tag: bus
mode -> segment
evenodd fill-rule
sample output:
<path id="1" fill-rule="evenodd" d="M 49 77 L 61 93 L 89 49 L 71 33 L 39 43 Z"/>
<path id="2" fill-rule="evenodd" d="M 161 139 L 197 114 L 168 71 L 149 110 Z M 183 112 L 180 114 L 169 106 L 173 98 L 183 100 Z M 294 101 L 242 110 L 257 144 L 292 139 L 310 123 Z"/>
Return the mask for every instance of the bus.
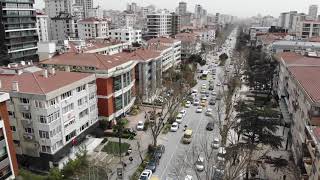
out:
<path id="1" fill-rule="evenodd" d="M 209 72 L 210 71 L 203 71 L 201 77 L 202 80 L 207 80 Z"/>

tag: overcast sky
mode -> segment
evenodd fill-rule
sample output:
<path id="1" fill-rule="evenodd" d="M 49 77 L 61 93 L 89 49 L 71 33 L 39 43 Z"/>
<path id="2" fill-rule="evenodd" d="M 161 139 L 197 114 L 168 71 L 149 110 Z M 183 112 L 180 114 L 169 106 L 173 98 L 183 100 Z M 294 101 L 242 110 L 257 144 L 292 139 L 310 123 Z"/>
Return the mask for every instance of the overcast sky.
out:
<path id="1" fill-rule="evenodd" d="M 225 14 L 230 14 L 235 15 L 241 17 L 246 17 L 256 15 L 259 13 L 262 15 L 272 15 L 276 17 L 282 12 L 293 10 L 297 10 L 298 12 L 302 12 L 307 13 L 309 4 L 315 4 L 320 5 L 320 0 L 183 0 L 188 3 L 188 10 L 192 12 L 194 11 L 194 6 L 196 3 L 202 5 L 210 13 L 214 13 L 219 12 Z M 104 9 L 108 9 L 125 10 L 127 2 L 135 2 L 143 6 L 154 4 L 158 8 L 166 8 L 170 10 L 174 10 L 178 5 L 179 0 L 94 0 L 94 4 L 95 6 L 99 4 Z M 36 8 L 44 8 L 44 0 L 35 0 L 36 4 Z"/>

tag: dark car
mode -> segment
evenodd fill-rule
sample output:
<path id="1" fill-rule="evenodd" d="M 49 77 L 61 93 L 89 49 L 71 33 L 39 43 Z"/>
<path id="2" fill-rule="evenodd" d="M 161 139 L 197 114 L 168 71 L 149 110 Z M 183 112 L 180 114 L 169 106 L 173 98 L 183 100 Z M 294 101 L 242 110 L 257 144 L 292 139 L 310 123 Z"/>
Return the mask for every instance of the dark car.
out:
<path id="1" fill-rule="evenodd" d="M 154 173 L 156 171 L 157 165 L 158 164 L 156 159 L 154 158 L 152 158 L 148 163 L 146 167 L 146 169 L 148 169 L 152 171 Z"/>
<path id="2" fill-rule="evenodd" d="M 161 159 L 162 155 L 165 151 L 165 146 L 163 145 L 158 145 L 156 149 L 155 150 L 154 154 L 155 158 L 160 159 Z"/>
<path id="3" fill-rule="evenodd" d="M 214 128 L 214 123 L 213 122 L 209 122 L 206 127 L 206 128 L 208 131 L 212 131 Z"/>
<path id="4" fill-rule="evenodd" d="M 213 98 L 209 100 L 209 104 L 211 105 L 215 105 L 215 98 L 214 100 Z"/>
<path id="5" fill-rule="evenodd" d="M 123 133 L 128 134 L 132 134 L 130 135 L 136 136 L 137 134 L 136 130 L 135 130 L 132 128 L 125 128 L 123 131 Z"/>

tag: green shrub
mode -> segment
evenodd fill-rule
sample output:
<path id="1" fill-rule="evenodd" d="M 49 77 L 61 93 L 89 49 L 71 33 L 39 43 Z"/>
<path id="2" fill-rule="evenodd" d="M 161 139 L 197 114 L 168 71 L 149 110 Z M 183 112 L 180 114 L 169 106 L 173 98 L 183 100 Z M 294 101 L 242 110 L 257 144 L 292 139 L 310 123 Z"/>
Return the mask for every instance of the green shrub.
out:
<path id="1" fill-rule="evenodd" d="M 117 155 L 119 155 L 119 151 L 122 154 L 127 152 L 130 146 L 130 144 L 123 142 L 125 143 L 121 143 L 121 149 L 120 151 L 119 142 L 116 142 L 110 141 L 103 147 L 102 151 L 106 152 L 110 154 Z"/>

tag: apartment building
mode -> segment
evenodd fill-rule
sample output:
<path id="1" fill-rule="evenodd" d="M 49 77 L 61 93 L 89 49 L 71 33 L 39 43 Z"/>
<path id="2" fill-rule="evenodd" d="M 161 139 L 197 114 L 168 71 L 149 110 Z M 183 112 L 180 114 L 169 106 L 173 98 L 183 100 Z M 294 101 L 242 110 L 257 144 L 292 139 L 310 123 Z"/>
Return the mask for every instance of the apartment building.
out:
<path id="1" fill-rule="evenodd" d="M 36 16 L 36 24 L 37 28 L 38 40 L 40 42 L 47 42 L 49 40 L 48 27 L 48 18 L 49 20 L 48 16 L 42 13 L 37 13 Z"/>
<path id="2" fill-rule="evenodd" d="M 130 43 L 131 44 L 135 42 L 140 43 L 142 42 L 142 34 L 141 30 L 137 30 L 132 28 L 133 27 L 125 27 L 127 28 L 112 29 L 108 31 L 110 39 L 118 41 Z"/>
<path id="3" fill-rule="evenodd" d="M 145 36 L 145 39 L 149 39 L 164 36 L 170 36 L 172 33 L 172 15 L 163 11 L 159 13 L 149 14 L 147 16 L 147 32 Z"/>
<path id="4" fill-rule="evenodd" d="M 5 65 L 11 62 L 17 62 L 21 61 L 28 60 L 38 61 L 37 50 L 37 44 L 38 36 L 37 38 L 36 16 L 36 12 L 33 7 L 34 1 L 32 0 L 26 1 L 1 1 L 0 12 L 1 10 L 0 25 L 0 49 L 2 49 L 0 53 L 0 64 Z"/>
<path id="5" fill-rule="evenodd" d="M 302 21 L 298 22 L 296 36 L 299 38 L 304 39 L 308 39 L 308 38 L 320 36 L 320 21 L 306 20 L 304 21 Z"/>
<path id="6" fill-rule="evenodd" d="M 79 21 L 78 24 L 78 26 L 79 38 L 84 40 L 89 39 L 102 38 L 106 38 L 108 35 L 108 21 L 105 19 L 100 19 L 92 17 L 90 18 L 84 19 Z"/>
<path id="7" fill-rule="evenodd" d="M 15 150 L 11 131 L 15 129 L 10 127 L 9 119 L 9 115 L 7 109 L 6 103 L 10 100 L 10 97 L 8 93 L 1 92 L 0 95 L 0 179 L 14 179 L 18 174 L 19 173 Z"/>
<path id="8" fill-rule="evenodd" d="M 171 13 L 171 32 L 173 36 L 179 33 L 180 33 L 181 27 L 181 16 L 175 13 Z"/>
<path id="9" fill-rule="evenodd" d="M 215 29 L 197 29 L 193 31 L 195 33 L 199 35 L 200 37 L 201 42 L 206 43 L 213 43 L 215 39 Z"/>
<path id="10" fill-rule="evenodd" d="M 96 76 L 92 74 L 57 71 L 51 67 L 49 70 L 44 70 L 33 72 L 23 72 L 19 70 L 17 74 L 0 74 L 1 86 L 0 90 L 9 93 L 11 98 L 6 104 L 8 109 L 9 119 L 18 160 L 21 165 L 32 169 L 45 170 L 49 170 L 52 166 L 62 167 L 65 157 L 72 153 L 72 147 L 75 147 L 84 140 L 85 136 L 93 130 L 98 124 Z"/>
<path id="11" fill-rule="evenodd" d="M 75 0 L 75 4 L 79 6 L 82 6 L 84 11 L 85 16 L 83 17 L 87 18 L 91 16 L 88 16 L 89 14 L 88 10 L 93 8 L 93 0 Z"/>
<path id="12" fill-rule="evenodd" d="M 193 54 L 199 54 L 201 51 L 201 44 L 200 37 L 198 34 L 194 33 L 180 33 L 175 36 L 176 39 L 181 41 L 181 57 L 182 59 L 186 59 L 190 57 Z"/>
<path id="13" fill-rule="evenodd" d="M 287 122 L 286 122 L 290 129 L 291 138 L 289 138 L 288 147 L 291 147 L 292 152 L 295 163 L 300 167 L 300 171 L 303 179 L 319 179 L 319 157 L 318 150 L 320 119 L 320 107 L 319 102 L 320 96 L 318 92 L 318 88 L 320 85 L 319 77 L 320 67 L 320 62 L 318 57 L 308 57 L 292 52 L 284 52 L 286 53 L 281 53 L 276 56 L 279 63 L 278 72 L 275 78 L 275 84 L 274 82 L 276 93 L 280 100 L 280 106 L 283 110 L 284 116 L 288 118 Z M 314 52 L 308 55 L 316 55 Z"/>

